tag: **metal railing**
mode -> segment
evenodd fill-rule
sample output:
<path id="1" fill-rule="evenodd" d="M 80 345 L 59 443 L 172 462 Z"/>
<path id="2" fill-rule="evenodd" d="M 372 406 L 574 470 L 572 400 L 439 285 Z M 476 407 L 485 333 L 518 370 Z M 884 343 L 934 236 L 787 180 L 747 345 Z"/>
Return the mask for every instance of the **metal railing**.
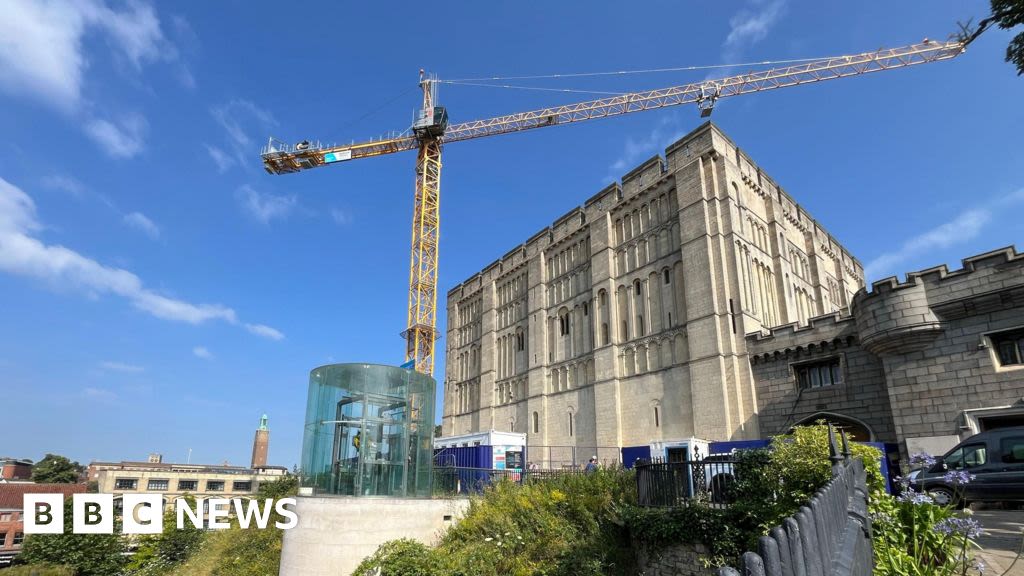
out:
<path id="1" fill-rule="evenodd" d="M 703 459 L 672 462 L 667 462 L 661 459 L 639 460 L 635 466 L 639 505 L 649 507 L 661 507 L 686 506 L 693 498 L 719 505 L 727 505 L 733 498 L 731 489 L 735 481 L 739 461 L 728 455 L 712 455 Z"/>
<path id="2" fill-rule="evenodd" d="M 865 469 L 862 460 L 852 458 L 845 433 L 842 434 L 842 452 L 837 448 L 834 430 L 829 426 L 830 457 L 832 464 L 832 479 L 820 490 L 794 515 L 786 519 L 759 540 L 758 553 L 746 552 L 742 557 L 740 571 L 727 567 L 718 569 L 717 576 L 786 576 L 795 575 L 818 576 L 871 576 L 873 567 L 873 555 L 870 520 L 867 512 L 868 494 Z"/>
<path id="3" fill-rule="evenodd" d="M 488 487 L 502 481 L 508 481 L 521 484 L 532 482 L 540 482 L 570 475 L 581 475 L 587 473 L 581 469 L 561 469 L 557 470 L 549 469 L 499 469 L 477 468 L 450 466 L 434 466 L 433 471 L 433 494 L 440 496 L 447 496 L 480 494 Z"/>

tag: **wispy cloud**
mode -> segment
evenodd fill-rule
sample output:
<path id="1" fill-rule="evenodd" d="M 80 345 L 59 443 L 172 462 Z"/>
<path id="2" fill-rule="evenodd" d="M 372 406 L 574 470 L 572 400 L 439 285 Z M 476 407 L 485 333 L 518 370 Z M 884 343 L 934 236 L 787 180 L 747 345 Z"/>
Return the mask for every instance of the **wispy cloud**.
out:
<path id="1" fill-rule="evenodd" d="M 152 239 L 158 239 L 160 236 L 160 228 L 150 218 L 139 212 L 133 212 L 124 216 L 124 222 L 128 225 L 143 232 Z"/>
<path id="2" fill-rule="evenodd" d="M 245 326 L 248 331 L 254 334 L 273 340 L 280 340 L 284 338 L 284 334 L 272 327 L 260 324 L 246 324 Z"/>
<path id="3" fill-rule="evenodd" d="M 146 287 L 138 276 L 124 269 L 106 266 L 67 247 L 46 244 L 34 236 L 42 227 L 37 219 L 35 205 L 31 198 L 19 188 L 0 178 L 0 271 L 47 281 L 55 285 L 77 288 L 90 295 L 110 294 L 123 298 L 138 309 L 160 319 L 195 324 L 216 320 L 234 324 L 241 324 L 234 310 L 221 304 L 196 304 L 160 294 Z M 268 333 L 253 332 L 265 337 L 279 339 Z"/>
<path id="4" fill-rule="evenodd" d="M 81 395 L 88 399 L 106 402 L 111 402 L 117 399 L 117 394 L 112 391 L 106 389 L 91 387 L 87 387 L 81 390 Z"/>
<path id="5" fill-rule="evenodd" d="M 77 197 L 80 197 L 86 190 L 83 184 L 77 180 L 68 176 L 58 175 L 52 175 L 43 178 L 42 183 L 45 187 L 65 192 Z"/>
<path id="6" fill-rule="evenodd" d="M 352 218 L 348 212 L 339 208 L 332 208 L 330 212 L 331 217 L 337 225 L 346 225 L 352 222 Z"/>
<path id="7" fill-rule="evenodd" d="M 285 218 L 297 205 L 297 199 L 294 195 L 282 196 L 258 191 L 248 185 L 243 185 L 237 190 L 236 195 L 244 211 L 261 223 L 266 224 L 275 219 Z"/>
<path id="8" fill-rule="evenodd" d="M 252 162 L 257 149 L 257 144 L 250 132 L 254 130 L 266 131 L 277 124 L 272 114 L 249 100 L 237 99 L 211 110 L 211 114 L 226 134 L 226 145 L 230 152 L 226 152 L 222 147 L 207 145 L 208 152 L 220 171 L 224 171 L 236 164 L 244 166 Z M 231 163 L 224 161 L 229 154 L 231 158 Z"/>
<path id="9" fill-rule="evenodd" d="M 95 118 L 85 125 L 85 132 L 106 151 L 109 156 L 116 158 L 130 158 L 135 156 L 143 150 L 145 136 L 148 129 L 148 122 L 141 115 L 131 114 L 114 121 Z"/>
<path id="10" fill-rule="evenodd" d="M 111 121 L 97 116 L 87 108 L 95 108 L 94 103 L 84 107 L 83 90 L 90 67 L 83 40 L 85 36 L 94 34 L 104 38 L 114 57 L 127 70 L 137 74 L 145 65 L 159 61 L 176 62 L 183 67 L 177 48 L 166 37 L 153 5 L 143 1 L 130 1 L 111 8 L 105 0 L 8 0 L 4 5 L 4 14 L 0 22 L 0 90 L 16 95 L 38 99 L 72 117 L 113 157 L 130 158 L 141 150 L 146 127 L 135 119 Z"/>
<path id="11" fill-rule="evenodd" d="M 209 360 L 213 358 L 213 354 L 206 348 L 201 346 L 197 346 L 193 348 L 193 353 L 196 357 L 204 359 Z"/>
<path id="12" fill-rule="evenodd" d="M 115 361 L 104 361 L 100 363 L 100 368 L 106 371 L 126 373 L 140 373 L 145 371 L 145 368 L 141 366 Z"/>
<path id="13" fill-rule="evenodd" d="M 205 146 L 210 157 L 217 166 L 219 172 L 224 173 L 235 164 L 235 159 L 225 151 L 218 147 L 207 144 Z"/>
<path id="14" fill-rule="evenodd" d="M 901 265 L 935 251 L 944 249 L 973 240 L 983 232 L 991 228 L 989 224 L 1003 215 L 1003 209 L 1011 205 L 1024 203 L 1024 188 L 987 204 L 987 207 L 970 209 L 959 213 L 957 216 L 903 242 L 897 249 L 883 253 L 868 262 L 864 269 L 867 280 L 891 276 L 899 273 Z M 1009 213 L 1017 213 L 1019 208 L 1015 208 Z"/>
<path id="15" fill-rule="evenodd" d="M 731 17 L 729 22 L 730 30 L 723 43 L 723 58 L 726 63 L 740 57 L 746 48 L 766 38 L 772 28 L 783 14 L 786 6 L 786 0 L 753 0 Z"/>
<path id="16" fill-rule="evenodd" d="M 645 135 L 638 137 L 627 137 L 623 150 L 618 159 L 613 162 L 606 177 L 606 181 L 615 181 L 642 161 L 664 149 L 667 145 L 683 136 L 686 130 L 678 113 L 667 113 L 660 118 L 655 126 Z"/>

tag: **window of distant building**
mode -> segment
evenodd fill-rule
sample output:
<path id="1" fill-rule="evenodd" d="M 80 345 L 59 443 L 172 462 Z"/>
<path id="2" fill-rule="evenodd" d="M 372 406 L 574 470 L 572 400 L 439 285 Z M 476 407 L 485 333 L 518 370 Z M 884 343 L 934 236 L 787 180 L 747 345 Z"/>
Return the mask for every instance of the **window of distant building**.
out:
<path id="1" fill-rule="evenodd" d="M 5 532 L 0 532 L 0 548 L 2 548 L 6 546 L 7 533 Z"/>
<path id="2" fill-rule="evenodd" d="M 12 514 L 10 513 L 0 513 L 0 522 L 10 522 L 12 519 Z M 7 533 L 3 533 L 4 536 Z"/>
<path id="3" fill-rule="evenodd" d="M 805 389 L 823 387 L 842 384 L 842 376 L 839 357 L 835 357 L 819 361 L 801 364 L 794 366 L 794 369 L 799 387 Z"/>
<path id="4" fill-rule="evenodd" d="M 198 480 L 179 480 L 177 486 L 178 491 L 194 491 L 198 489 Z"/>
<path id="5" fill-rule="evenodd" d="M 13 547 L 20 547 L 24 539 L 24 534 L 21 532 L 16 532 L 13 539 L 12 544 Z"/>
<path id="6" fill-rule="evenodd" d="M 1017 366 L 1024 365 L 1024 328 L 992 334 L 989 336 L 996 354 L 998 361 L 1001 366 Z"/>
<path id="7" fill-rule="evenodd" d="M 224 491 L 225 482 L 217 480 L 207 480 L 206 487 L 207 491 L 215 492 Z"/>
<path id="8" fill-rule="evenodd" d="M 165 479 L 152 479 L 148 481 L 147 490 L 156 491 L 164 491 L 168 490 L 169 486 L 169 481 Z"/>
<path id="9" fill-rule="evenodd" d="M 138 480 L 139 479 L 118 478 L 115 480 L 115 484 L 114 488 L 117 490 L 137 490 Z"/>
<path id="10" fill-rule="evenodd" d="M 663 274 L 664 284 L 668 285 L 669 283 L 670 285 L 670 272 L 668 268 L 667 268 L 663 270 Z"/>
<path id="11" fill-rule="evenodd" d="M 538 432 L 539 434 L 539 413 L 535 411 L 532 416 L 533 416 L 533 433 L 537 434 Z"/>
<path id="12" fill-rule="evenodd" d="M 235 481 L 233 483 L 232 490 L 238 492 L 250 492 L 252 489 L 252 481 Z"/>

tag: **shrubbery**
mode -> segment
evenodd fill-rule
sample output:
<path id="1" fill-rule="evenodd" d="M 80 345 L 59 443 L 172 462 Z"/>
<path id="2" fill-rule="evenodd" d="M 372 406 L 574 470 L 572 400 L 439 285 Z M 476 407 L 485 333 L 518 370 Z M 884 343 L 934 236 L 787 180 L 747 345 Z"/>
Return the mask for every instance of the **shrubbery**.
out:
<path id="1" fill-rule="evenodd" d="M 570 475 L 520 485 L 509 482 L 501 482 L 487 489 L 483 495 L 472 502 L 464 517 L 443 536 L 437 547 L 433 549 L 408 541 L 397 541 L 386 544 L 357 568 L 354 576 L 371 576 L 379 567 L 381 576 L 403 576 L 410 574 L 465 576 L 588 575 L 629 574 L 635 564 L 622 512 L 636 502 L 635 478 L 632 472 L 621 469 L 609 469 L 585 475 Z M 428 566 L 434 572 L 414 572 Z"/>

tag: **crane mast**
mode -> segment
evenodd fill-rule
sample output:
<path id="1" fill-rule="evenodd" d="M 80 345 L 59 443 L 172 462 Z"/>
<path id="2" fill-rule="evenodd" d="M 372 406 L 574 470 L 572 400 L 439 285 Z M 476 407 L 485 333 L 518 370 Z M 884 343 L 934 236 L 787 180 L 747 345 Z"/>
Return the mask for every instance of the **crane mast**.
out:
<path id="1" fill-rule="evenodd" d="M 774 68 L 667 88 L 630 93 L 566 105 L 450 125 L 445 108 L 437 105 L 436 90 L 439 80 L 419 72 L 423 103 L 415 118 L 411 129 L 369 141 L 337 146 L 323 146 L 305 141 L 293 146 L 271 139 L 262 152 L 264 167 L 271 174 L 291 173 L 350 160 L 417 149 L 417 155 L 411 250 L 407 328 L 401 333 L 406 340 L 406 359 L 419 372 L 432 376 L 435 356 L 438 257 L 440 216 L 440 183 L 443 144 L 532 129 L 567 124 L 684 104 L 696 104 L 704 117 L 708 116 L 717 101 L 723 98 L 951 59 L 959 55 L 990 23 L 987 19 L 970 35 L 966 30 L 956 38 L 942 42 L 927 40 L 904 47 L 818 59 L 786 67 Z"/>

